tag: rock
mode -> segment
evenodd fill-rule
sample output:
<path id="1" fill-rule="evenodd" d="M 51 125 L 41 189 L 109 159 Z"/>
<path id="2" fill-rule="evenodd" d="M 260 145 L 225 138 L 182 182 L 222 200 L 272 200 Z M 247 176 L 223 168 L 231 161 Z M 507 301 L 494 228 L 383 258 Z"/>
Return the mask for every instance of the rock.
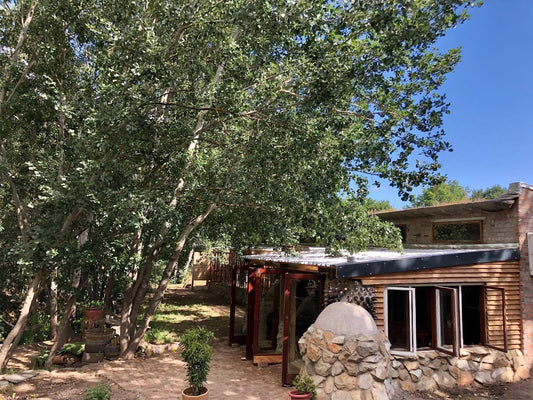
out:
<path id="1" fill-rule="evenodd" d="M 422 375 L 422 371 L 419 369 L 414 370 L 410 371 L 410 375 L 413 382 L 415 383 L 419 381 Z"/>
<path id="2" fill-rule="evenodd" d="M 340 390 L 332 393 L 331 398 L 331 400 L 353 400 L 352 397 L 351 392 L 349 391 L 344 391 Z"/>
<path id="3" fill-rule="evenodd" d="M 357 387 L 361 389 L 367 390 L 372 388 L 374 381 L 371 374 L 369 373 L 364 373 L 357 378 Z"/>
<path id="4" fill-rule="evenodd" d="M 323 337 L 326 342 L 326 343 L 330 341 L 333 337 L 335 335 L 331 332 L 329 331 L 325 331 L 327 332 L 324 332 Z"/>
<path id="5" fill-rule="evenodd" d="M 367 363 L 377 363 L 383 359 L 381 355 L 375 354 L 373 355 L 371 355 L 364 358 L 363 361 Z"/>
<path id="6" fill-rule="evenodd" d="M 426 376 L 422 376 L 417 384 L 416 383 L 417 390 L 422 391 L 432 392 L 436 390 L 437 388 L 437 384 L 434 379 Z"/>
<path id="7" fill-rule="evenodd" d="M 323 376 L 327 376 L 330 374 L 331 368 L 331 364 L 325 363 L 320 359 L 316 362 L 314 366 L 315 372 L 318 375 Z"/>
<path id="8" fill-rule="evenodd" d="M 31 378 L 31 375 L 30 377 L 22 375 L 22 374 L 17 373 L 15 374 L 8 374 L 3 376 L 3 379 L 8 382 L 14 384 L 18 384 L 23 382 Z"/>
<path id="9" fill-rule="evenodd" d="M 8 381 L 4 380 L 0 380 L 0 389 L 9 387 L 10 385 L 10 383 Z"/>
<path id="10" fill-rule="evenodd" d="M 529 368 L 528 368 L 524 366 L 520 366 L 516 371 L 516 373 L 515 375 L 519 377 L 521 379 L 526 379 L 530 378 L 530 373 Z"/>
<path id="11" fill-rule="evenodd" d="M 322 389 L 318 389 L 316 390 L 316 394 L 313 398 L 317 400 L 330 400 L 331 396 L 328 394 Z"/>
<path id="12" fill-rule="evenodd" d="M 393 359 L 392 363 L 392 367 L 395 369 L 397 369 L 403 365 L 402 363 L 395 359 Z"/>
<path id="13" fill-rule="evenodd" d="M 355 386 L 356 382 L 356 378 L 345 373 L 342 374 L 335 377 L 334 378 L 336 388 L 340 390 L 352 390 Z"/>
<path id="14" fill-rule="evenodd" d="M 382 384 L 378 384 L 374 386 L 375 387 L 371 390 L 372 394 L 372 399 L 375 400 L 389 400 L 389 395 L 384 385 Z"/>
<path id="15" fill-rule="evenodd" d="M 327 343 L 327 347 L 329 351 L 335 354 L 338 354 L 342 349 L 343 348 L 339 345 L 334 343 L 328 342 Z"/>
<path id="16" fill-rule="evenodd" d="M 343 336 L 336 336 L 331 339 L 331 343 L 337 344 L 339 345 L 343 345 L 345 341 L 345 337 Z"/>
<path id="17" fill-rule="evenodd" d="M 455 379 L 446 371 L 437 371 L 433 374 L 433 378 L 439 387 L 439 388 L 444 389 L 448 389 L 453 387 L 457 384 L 456 383 Z"/>
<path id="18" fill-rule="evenodd" d="M 492 373 L 492 379 L 497 382 L 512 382 L 514 374 L 511 368 L 507 367 L 503 367 L 501 368 L 495 369 Z"/>
<path id="19" fill-rule="evenodd" d="M 462 370 L 469 370 L 470 368 L 469 362 L 465 359 L 459 359 L 456 364 L 456 367 Z"/>
<path id="20" fill-rule="evenodd" d="M 398 369 L 399 375 L 400 380 L 404 381 L 408 379 L 410 377 L 409 372 L 404 368 Z"/>
<path id="21" fill-rule="evenodd" d="M 510 364 L 508 360 L 504 357 L 499 357 L 494 361 L 493 365 L 494 369 L 502 368 L 510 366 Z"/>
<path id="22" fill-rule="evenodd" d="M 324 389 L 327 394 L 331 394 L 335 389 L 334 378 L 332 377 L 327 377 L 326 380 Z"/>
<path id="23" fill-rule="evenodd" d="M 344 345 L 344 349 L 347 353 L 352 354 L 356 353 L 357 349 L 357 343 L 353 341 L 349 341 Z"/>
<path id="24" fill-rule="evenodd" d="M 421 367 L 422 372 L 424 376 L 431 377 L 433 375 L 434 371 L 434 370 L 429 367 Z"/>
<path id="25" fill-rule="evenodd" d="M 375 342 L 360 342 L 358 346 L 358 354 L 363 358 L 374 354 L 379 351 L 379 347 L 377 343 Z"/>
<path id="26" fill-rule="evenodd" d="M 492 379 L 491 372 L 489 371 L 480 371 L 474 376 L 475 381 L 481 384 L 490 384 L 494 383 Z"/>
<path id="27" fill-rule="evenodd" d="M 374 377 L 376 381 L 381 382 L 383 382 L 388 377 L 388 373 L 386 369 L 381 367 L 371 371 L 372 376 Z"/>
<path id="28" fill-rule="evenodd" d="M 416 389 L 414 384 L 410 381 L 400 381 L 400 388 L 405 391 L 412 392 L 414 392 Z"/>
<path id="29" fill-rule="evenodd" d="M 412 371 L 413 370 L 419 368 L 419 364 L 418 361 L 406 361 L 403 363 L 405 367 L 408 371 Z"/>
<path id="30" fill-rule="evenodd" d="M 338 355 L 331 352 L 327 350 L 323 349 L 322 352 L 322 359 L 324 362 L 332 364 L 337 360 L 338 356 Z"/>
<path id="31" fill-rule="evenodd" d="M 489 354 L 484 357 L 483 358 L 481 361 L 483 363 L 493 364 L 494 360 L 494 358 L 492 354 Z"/>
<path id="32" fill-rule="evenodd" d="M 418 359 L 419 364 L 422 366 L 427 366 L 432 360 L 429 358 L 424 356 L 420 356 Z"/>
<path id="33" fill-rule="evenodd" d="M 339 375 L 345 371 L 344 367 L 342 363 L 337 361 L 337 362 L 334 363 L 331 369 L 331 374 L 332 376 L 336 376 Z"/>
<path id="34" fill-rule="evenodd" d="M 458 378 L 460 370 L 458 367 L 454 366 L 450 366 L 449 369 L 449 373 L 456 379 Z"/>
<path id="35" fill-rule="evenodd" d="M 436 358 L 430 361 L 432 362 L 429 363 L 429 367 L 433 369 L 440 369 L 442 365 L 442 363 L 440 359 L 438 358 Z"/>
<path id="36" fill-rule="evenodd" d="M 474 380 L 474 377 L 469 372 L 465 371 L 459 371 L 458 377 L 456 378 L 457 380 L 457 384 L 460 386 L 468 386 L 472 384 Z"/>
<path id="37" fill-rule="evenodd" d="M 317 362 L 320 357 L 320 350 L 316 345 L 312 344 L 308 344 L 307 348 L 307 352 L 306 355 L 311 361 L 316 362 Z"/>
<path id="38" fill-rule="evenodd" d="M 318 375 L 313 375 L 312 378 L 314 385 L 317 387 L 321 386 L 323 382 L 324 382 L 326 378 L 323 377 Z"/>

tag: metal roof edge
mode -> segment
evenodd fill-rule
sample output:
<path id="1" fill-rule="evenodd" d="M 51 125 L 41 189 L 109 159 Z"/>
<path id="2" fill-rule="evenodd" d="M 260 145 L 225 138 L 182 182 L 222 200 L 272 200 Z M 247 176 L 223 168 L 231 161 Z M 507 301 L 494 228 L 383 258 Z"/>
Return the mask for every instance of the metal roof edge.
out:
<path id="1" fill-rule="evenodd" d="M 337 265 L 337 278 L 352 278 L 414 271 L 430 269 L 469 265 L 493 262 L 519 260 L 520 258 L 520 252 L 518 248 L 508 248 L 506 249 L 489 249 L 455 253 L 449 254 L 442 254 L 391 260 L 379 261 L 372 261 L 364 263 Z"/>

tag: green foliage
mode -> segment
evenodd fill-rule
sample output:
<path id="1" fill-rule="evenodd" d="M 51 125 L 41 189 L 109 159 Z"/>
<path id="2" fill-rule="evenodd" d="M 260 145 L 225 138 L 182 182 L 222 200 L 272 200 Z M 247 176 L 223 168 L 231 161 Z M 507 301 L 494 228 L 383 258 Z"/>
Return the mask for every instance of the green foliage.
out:
<path id="1" fill-rule="evenodd" d="M 187 330 L 180 338 L 180 343 L 182 347 L 182 356 L 187 365 L 187 373 L 188 381 L 193 390 L 192 395 L 199 395 L 206 381 L 209 370 L 209 363 L 212 356 L 212 352 L 210 344 L 214 337 L 212 332 L 201 327 L 197 327 Z"/>
<path id="2" fill-rule="evenodd" d="M 495 185 L 485 189 L 471 190 L 471 198 L 473 201 L 480 200 L 487 200 L 494 199 L 508 192 L 507 189 L 499 185 Z"/>
<path id="3" fill-rule="evenodd" d="M 438 181 L 439 154 L 450 149 L 440 125 L 449 108 L 440 87 L 461 57 L 458 48 L 442 53 L 435 45 L 448 29 L 467 20 L 468 0 L 397 0 L 373 2 L 289 1 L 205 1 L 43 0 L 36 3 L 35 13 L 26 31 L 22 26 L 28 11 L 26 3 L 15 1 L 0 4 L 0 278 L 7 290 L 0 293 L 0 308 L 15 313 L 20 307 L 28 278 L 38 271 L 47 276 L 57 268 L 59 292 L 95 300 L 112 280 L 116 300 L 143 265 L 150 274 L 164 283 L 180 254 L 172 254 L 183 233 L 213 242 L 223 236 L 224 242 L 236 248 L 258 244 L 287 245 L 312 237 L 336 250 L 344 247 L 353 252 L 372 244 L 398 247 L 398 234 L 392 227 L 369 215 L 363 204 L 370 176 L 388 180 L 405 199 L 412 187 Z M 71 288 L 73 272 L 79 270 L 87 284 L 81 292 Z M 199 226 L 192 224 L 207 210 L 213 210 Z"/>
<path id="4" fill-rule="evenodd" d="M 103 301 L 100 301 L 96 300 L 94 301 L 89 301 L 85 303 L 85 307 L 87 308 L 96 309 L 101 309 L 105 306 L 104 305 Z"/>
<path id="5" fill-rule="evenodd" d="M 468 201 L 486 200 L 493 199 L 507 192 L 508 190 L 499 185 L 495 185 L 486 189 L 471 190 L 461 186 L 456 180 L 450 180 L 434 186 L 424 188 L 422 194 L 411 197 L 411 207 L 422 207 L 435 206 L 441 204 L 450 204 Z"/>
<path id="6" fill-rule="evenodd" d="M 164 343 L 170 343 L 176 341 L 176 336 L 174 332 L 164 329 L 156 328 L 157 324 L 151 324 L 151 330 L 147 331 L 144 337 L 145 340 L 151 343 L 161 344 Z"/>
<path id="7" fill-rule="evenodd" d="M 69 342 L 71 343 L 66 343 L 60 353 L 67 352 L 74 355 L 80 356 L 85 350 L 85 343 L 77 342 Z"/>
<path id="8" fill-rule="evenodd" d="M 107 400 L 111 399 L 111 386 L 108 384 L 103 384 L 99 383 L 93 388 L 89 388 L 85 389 L 84 394 L 84 400 Z"/>
<path id="9" fill-rule="evenodd" d="M 468 191 L 455 180 L 452 180 L 430 187 L 423 189 L 422 194 L 411 198 L 411 207 L 424 207 L 435 206 L 441 204 L 450 204 L 467 201 L 468 199 Z"/>
<path id="10" fill-rule="evenodd" d="M 375 212 L 392 210 L 394 209 L 390 202 L 386 200 L 375 200 L 370 198 L 366 198 L 364 202 L 364 206 L 371 212 Z"/>
<path id="11" fill-rule="evenodd" d="M 35 369 L 44 369 L 46 361 L 49 355 L 49 350 L 45 348 L 41 349 L 40 349 L 38 354 L 32 361 L 32 368 Z"/>
<path id="12" fill-rule="evenodd" d="M 292 383 L 292 384 L 296 390 L 303 394 L 304 393 L 312 393 L 314 397 L 316 394 L 316 386 L 313 381 L 307 374 L 300 372 L 295 378 Z"/>

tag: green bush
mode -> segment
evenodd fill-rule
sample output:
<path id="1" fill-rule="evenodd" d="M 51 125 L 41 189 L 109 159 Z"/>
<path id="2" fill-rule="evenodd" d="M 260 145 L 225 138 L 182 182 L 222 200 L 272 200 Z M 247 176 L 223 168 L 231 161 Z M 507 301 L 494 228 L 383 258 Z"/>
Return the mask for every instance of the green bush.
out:
<path id="1" fill-rule="evenodd" d="M 307 374 L 303 373 L 299 373 L 295 378 L 292 383 L 292 384 L 295 388 L 297 390 L 301 393 L 312 393 L 314 397 L 316 394 L 316 386 L 313 381 Z"/>
<path id="2" fill-rule="evenodd" d="M 96 387 L 92 388 L 86 388 L 85 393 L 84 400 L 107 400 L 111 399 L 111 386 L 107 384 L 103 384 L 99 383 Z"/>
<path id="3" fill-rule="evenodd" d="M 180 344 L 182 348 L 182 356 L 187 365 L 187 375 L 190 386 L 193 388 L 192 396 L 200 395 L 207 378 L 209 371 L 209 365 L 212 355 L 210 344 L 214 337 L 212 332 L 201 327 L 196 327 L 187 330 L 180 338 Z"/>
<path id="4" fill-rule="evenodd" d="M 32 368 L 35 369 L 43 369 L 45 368 L 45 364 L 49 354 L 49 350 L 45 348 L 41 349 L 40 350 L 37 357 L 35 357 L 32 361 Z"/>

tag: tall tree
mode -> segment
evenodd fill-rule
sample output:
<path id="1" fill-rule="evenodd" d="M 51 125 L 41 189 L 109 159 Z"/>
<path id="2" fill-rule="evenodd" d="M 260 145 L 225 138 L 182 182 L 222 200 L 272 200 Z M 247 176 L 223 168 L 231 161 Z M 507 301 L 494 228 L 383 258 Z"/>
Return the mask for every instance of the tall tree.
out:
<path id="1" fill-rule="evenodd" d="M 411 207 L 425 207 L 434 206 L 442 204 L 450 204 L 468 201 L 468 190 L 460 185 L 456 180 L 450 180 L 445 182 L 424 188 L 421 194 L 411 197 Z"/>
<path id="2" fill-rule="evenodd" d="M 331 246 L 357 250 L 367 245 L 369 237 L 397 244 L 397 232 L 368 215 L 362 204 L 369 176 L 388 179 L 405 198 L 413 186 L 436 181 L 439 153 L 449 148 L 440 127 L 448 106 L 439 88 L 460 57 L 457 49 L 441 54 L 434 44 L 445 31 L 466 19 L 467 0 L 343 1 L 252 1 L 84 0 L 4 2 L 1 9 L 0 55 L 2 59 L 0 111 L 2 194 L 10 209 L 2 214 L 2 224 L 18 226 L 19 236 L 0 239 L 12 245 L 12 268 L 24 267 L 28 276 L 37 276 L 35 294 L 56 270 L 64 304 L 63 321 L 81 289 L 96 296 L 111 276 L 125 277 L 122 309 L 121 356 L 132 358 L 161 300 L 169 280 L 191 235 L 220 236 L 222 228 L 232 244 L 267 242 L 278 245 L 305 236 L 327 241 Z M 148 307 L 141 311 L 156 261 L 166 265 Z M 4 364 L 16 340 L 5 342 L 0 351 L 0 366 Z M 420 162 L 409 164 L 414 155 Z M 80 236 L 88 239 L 80 246 Z"/>
<path id="3" fill-rule="evenodd" d="M 477 189 L 471 190 L 471 198 L 473 201 L 478 200 L 483 200 L 483 199 L 487 200 L 494 199 L 508 192 L 507 189 L 499 185 L 494 185 L 490 187 L 485 189 Z"/>

